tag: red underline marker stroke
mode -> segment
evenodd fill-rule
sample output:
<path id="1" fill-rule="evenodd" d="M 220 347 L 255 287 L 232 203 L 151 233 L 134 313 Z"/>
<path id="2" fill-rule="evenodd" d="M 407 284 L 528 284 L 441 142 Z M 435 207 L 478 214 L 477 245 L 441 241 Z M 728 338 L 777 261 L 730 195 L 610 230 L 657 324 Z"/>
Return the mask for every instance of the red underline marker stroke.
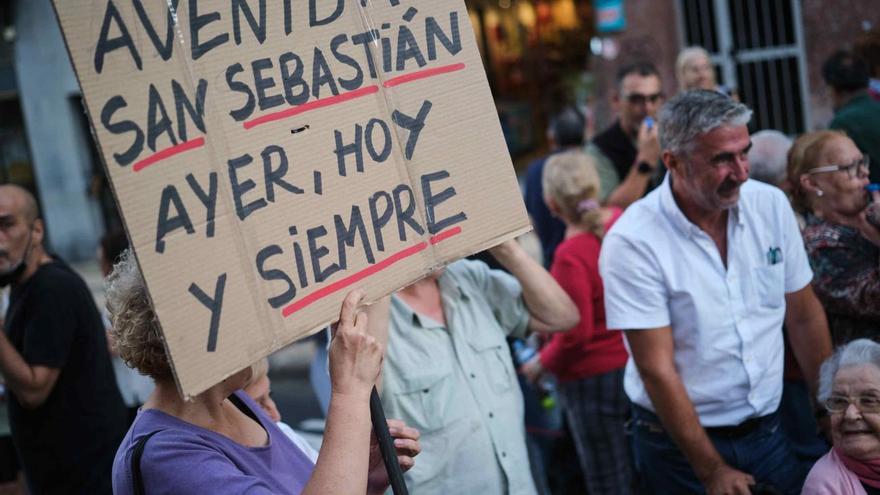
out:
<path id="1" fill-rule="evenodd" d="M 464 69 L 466 67 L 464 63 L 458 63 L 434 68 L 426 69 L 412 73 L 395 77 L 384 82 L 383 87 L 390 88 L 402 84 L 443 74 L 454 72 Z"/>
<path id="2" fill-rule="evenodd" d="M 422 251 L 428 247 L 428 242 L 423 241 L 400 251 L 377 263 L 347 277 L 318 290 L 290 304 L 282 309 L 282 316 L 287 317 L 296 312 L 301 310 L 317 301 L 326 297 L 355 283 L 388 268 L 393 265 Z M 433 245 L 460 233 L 462 227 L 455 227 L 430 238 L 429 242 Z"/>
<path id="3" fill-rule="evenodd" d="M 372 85 L 352 91 L 334 96 L 320 99 L 280 111 L 264 115 L 244 122 L 243 126 L 247 130 L 257 126 L 271 122 L 288 118 L 313 110 L 330 106 L 349 101 L 378 92 L 378 85 Z"/>
<path id="4" fill-rule="evenodd" d="M 199 137 L 165 149 L 155 153 L 137 162 L 133 166 L 133 171 L 138 172 L 151 165 L 170 157 L 187 151 L 201 147 L 205 144 L 205 137 Z"/>
<path id="5" fill-rule="evenodd" d="M 462 230 L 460 226 L 447 230 L 442 232 L 437 235 L 430 238 L 430 244 L 434 245 L 456 235 L 460 234 Z"/>

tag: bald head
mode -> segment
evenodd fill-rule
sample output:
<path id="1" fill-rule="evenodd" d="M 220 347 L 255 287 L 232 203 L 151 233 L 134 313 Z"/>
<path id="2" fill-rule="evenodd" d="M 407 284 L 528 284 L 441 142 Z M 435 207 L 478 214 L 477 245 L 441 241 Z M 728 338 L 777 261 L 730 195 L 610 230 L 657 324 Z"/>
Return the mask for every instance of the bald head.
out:
<path id="1" fill-rule="evenodd" d="M 8 208 L 10 212 L 17 215 L 20 214 L 28 224 L 33 224 L 34 221 L 39 218 L 39 209 L 35 198 L 30 192 L 20 186 L 12 184 L 0 185 L 0 204 L 3 204 L 4 209 Z"/>

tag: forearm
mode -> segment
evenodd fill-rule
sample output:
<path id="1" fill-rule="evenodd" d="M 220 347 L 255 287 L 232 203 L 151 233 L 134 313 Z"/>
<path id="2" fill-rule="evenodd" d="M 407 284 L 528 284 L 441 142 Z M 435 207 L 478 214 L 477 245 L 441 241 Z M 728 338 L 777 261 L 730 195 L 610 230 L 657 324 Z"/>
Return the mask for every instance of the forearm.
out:
<path id="1" fill-rule="evenodd" d="M 819 369 L 824 361 L 831 355 L 832 349 L 830 335 L 825 314 L 819 306 L 818 311 L 810 311 L 806 314 L 800 314 L 797 318 L 787 323 L 790 344 L 802 372 L 811 390 L 811 397 L 815 397 L 818 384 Z"/>
<path id="2" fill-rule="evenodd" d="M 331 398 L 323 440 L 318 459 L 309 481 L 302 495 L 322 495 L 327 493 L 366 494 L 369 465 L 371 425 L 368 394 L 355 396 L 334 394 Z"/>
<path id="3" fill-rule="evenodd" d="M 714 471 L 726 463 L 715 448 L 701 424 L 695 409 L 675 369 L 657 373 L 647 373 L 640 370 L 647 391 L 665 430 L 685 455 L 697 476 L 702 481 L 708 479 Z"/>
<path id="4" fill-rule="evenodd" d="M 391 296 L 389 295 L 378 300 L 365 309 L 368 320 L 367 329 L 367 334 L 373 336 L 379 344 L 383 354 L 386 354 L 389 333 Z M 382 373 L 379 373 L 376 383 L 377 390 L 381 390 L 382 380 Z"/>
<path id="5" fill-rule="evenodd" d="M 638 167 L 634 165 L 630 170 L 625 179 L 615 190 L 610 193 L 605 203 L 609 206 L 616 206 L 625 209 L 644 195 L 648 187 L 651 175 L 638 172 Z"/>
<path id="6" fill-rule="evenodd" d="M 16 350 L 3 332 L 0 332 L 0 373 L 2 373 L 5 379 L 6 387 L 19 397 L 28 396 L 37 391 L 36 377 L 33 369 L 23 358 L 20 353 Z"/>
<path id="7" fill-rule="evenodd" d="M 541 331 L 561 331 L 568 330 L 578 322 L 577 309 L 571 299 L 546 270 L 536 262 L 514 241 L 509 241 L 493 249 L 492 253 L 501 265 L 509 271 L 520 283 L 525 304 L 531 317 L 541 323 L 534 329 Z"/>

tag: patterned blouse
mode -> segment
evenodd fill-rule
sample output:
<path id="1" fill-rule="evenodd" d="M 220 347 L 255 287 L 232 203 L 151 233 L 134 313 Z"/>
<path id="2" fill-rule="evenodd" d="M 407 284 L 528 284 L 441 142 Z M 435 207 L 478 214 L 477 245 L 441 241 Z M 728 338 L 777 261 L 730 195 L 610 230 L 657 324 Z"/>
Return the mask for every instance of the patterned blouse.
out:
<path id="1" fill-rule="evenodd" d="M 828 222 L 808 213 L 803 234 L 811 266 L 814 272 L 813 287 L 827 314 L 833 342 L 835 346 L 863 337 L 880 341 L 880 249 L 860 234 L 857 229 Z"/>

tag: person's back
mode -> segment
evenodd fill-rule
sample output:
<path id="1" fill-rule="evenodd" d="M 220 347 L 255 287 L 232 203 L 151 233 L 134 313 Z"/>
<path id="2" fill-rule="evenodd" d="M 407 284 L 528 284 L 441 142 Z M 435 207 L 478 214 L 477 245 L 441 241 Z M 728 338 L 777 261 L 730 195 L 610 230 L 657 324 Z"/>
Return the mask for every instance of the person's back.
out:
<path id="1" fill-rule="evenodd" d="M 836 52 L 825 61 L 822 68 L 822 74 L 825 81 L 830 87 L 835 114 L 829 125 L 830 129 L 837 129 L 845 131 L 863 153 L 867 154 L 875 164 L 880 160 L 880 103 L 869 96 L 868 92 L 870 76 L 866 62 L 850 52 L 842 50 Z M 871 182 L 880 182 L 880 168 L 875 166 L 870 172 Z"/>
<path id="2" fill-rule="evenodd" d="M 113 455 L 126 429 L 126 412 L 114 378 L 100 317 L 89 290 L 82 279 L 65 264 L 57 259 L 39 267 L 32 277 L 13 289 L 5 329 L 10 340 L 28 363 L 60 369 L 57 381 L 44 403 L 33 409 L 22 404 L 14 390 L 10 390 L 9 407 L 13 436 L 32 493 L 110 493 L 110 471 Z"/>
<path id="3" fill-rule="evenodd" d="M 856 143 L 857 147 L 869 156 L 872 163 L 871 178 L 872 182 L 880 182 L 880 171 L 875 164 L 880 164 L 880 101 L 874 100 L 866 93 L 851 99 L 840 108 L 828 126 L 832 129 L 839 129 L 845 131 L 850 138 Z"/>

